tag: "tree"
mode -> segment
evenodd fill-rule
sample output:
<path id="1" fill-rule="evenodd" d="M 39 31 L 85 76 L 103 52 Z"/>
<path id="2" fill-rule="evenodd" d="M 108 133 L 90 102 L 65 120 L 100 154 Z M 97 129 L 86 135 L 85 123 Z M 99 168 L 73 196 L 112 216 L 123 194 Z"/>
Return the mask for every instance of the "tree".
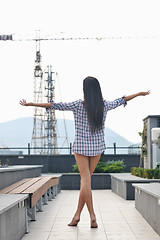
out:
<path id="1" fill-rule="evenodd" d="M 139 136 L 140 135 L 142 139 L 141 154 L 139 167 L 142 167 L 142 162 L 143 164 L 144 159 L 147 155 L 147 125 L 148 124 L 144 123 L 143 132 L 139 132 Z"/>

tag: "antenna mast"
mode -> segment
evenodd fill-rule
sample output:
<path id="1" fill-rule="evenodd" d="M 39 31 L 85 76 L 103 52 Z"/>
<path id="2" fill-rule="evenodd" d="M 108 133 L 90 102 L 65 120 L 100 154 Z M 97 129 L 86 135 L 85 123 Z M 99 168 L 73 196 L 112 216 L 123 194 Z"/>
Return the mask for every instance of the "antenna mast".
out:
<path id="1" fill-rule="evenodd" d="M 44 117 L 44 146 L 47 147 L 47 154 L 58 154 L 57 149 L 57 139 L 56 124 L 57 122 L 55 114 L 55 110 L 51 110 L 44 115 L 47 117 Z M 51 102 L 51 100 L 55 101 L 55 82 L 57 74 L 56 72 L 52 72 L 52 66 L 48 66 L 47 68 L 47 72 L 45 72 L 46 77 L 45 84 L 45 89 L 46 93 L 45 97 L 47 98 L 47 102 Z"/>
<path id="2" fill-rule="evenodd" d="M 46 113 L 44 108 L 35 107 L 34 110 L 34 123 L 32 136 L 32 140 L 31 144 L 34 149 L 34 154 L 57 154 L 57 143 L 56 122 L 57 122 L 55 114 L 55 110 L 51 110 L 50 112 Z M 45 72 L 46 80 L 45 78 L 45 83 L 44 85 L 42 66 L 41 62 L 40 41 L 41 41 L 40 36 L 40 31 L 39 34 L 36 38 L 36 56 L 34 72 L 34 102 L 42 103 L 44 100 L 44 90 L 45 92 L 45 98 L 47 98 L 47 102 L 50 102 L 51 100 L 55 100 L 55 81 L 57 74 L 58 73 L 52 72 L 52 67 L 50 66 L 47 67 L 47 71 Z"/>
<path id="3" fill-rule="evenodd" d="M 36 37 L 36 57 L 34 71 L 34 102 L 42 103 L 43 101 L 43 73 L 41 63 L 40 43 L 40 35 Z M 32 135 L 32 139 L 31 144 L 34 149 L 34 154 L 38 153 L 41 154 L 43 153 L 43 150 L 40 148 L 44 147 L 43 140 L 43 121 L 44 109 L 36 107 L 34 109 L 34 122 Z M 35 148 L 39 147 L 38 148 L 38 149 Z"/>

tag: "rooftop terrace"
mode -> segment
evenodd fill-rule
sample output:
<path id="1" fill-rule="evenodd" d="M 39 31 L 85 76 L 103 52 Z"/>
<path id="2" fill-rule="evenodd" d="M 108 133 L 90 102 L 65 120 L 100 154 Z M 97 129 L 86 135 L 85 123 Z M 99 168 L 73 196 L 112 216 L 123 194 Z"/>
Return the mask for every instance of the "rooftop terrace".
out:
<path id="1" fill-rule="evenodd" d="M 135 206 L 135 201 L 127 201 L 115 194 L 110 190 L 93 190 L 93 200 L 97 219 L 98 227 L 97 229 L 91 229 L 90 226 L 89 215 L 86 207 L 84 207 L 81 217 L 81 221 L 79 223 L 77 227 L 70 227 L 66 225 L 71 221 L 77 205 L 79 191 L 73 190 L 62 190 L 60 194 L 57 195 L 55 199 L 54 199 L 46 205 L 43 206 L 44 211 L 37 214 L 37 221 L 29 223 L 29 233 L 24 236 L 21 240 L 36 240 L 34 239 L 43 240 L 102 240 L 151 240 L 160 239 L 160 237 L 152 228 L 148 223 L 136 209 Z"/>

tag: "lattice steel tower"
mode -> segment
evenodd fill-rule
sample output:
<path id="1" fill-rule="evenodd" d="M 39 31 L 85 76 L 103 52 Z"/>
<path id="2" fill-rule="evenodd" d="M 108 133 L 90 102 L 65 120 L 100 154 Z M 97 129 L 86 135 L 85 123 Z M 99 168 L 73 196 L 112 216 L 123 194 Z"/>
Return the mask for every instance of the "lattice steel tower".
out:
<path id="1" fill-rule="evenodd" d="M 43 73 L 41 63 L 40 43 L 37 38 L 36 45 L 36 57 L 34 71 L 34 102 L 39 103 L 43 102 Z M 43 109 L 38 107 L 35 107 L 34 110 L 34 122 L 32 135 L 32 139 L 31 144 L 33 148 L 39 148 L 43 147 Z M 35 154 L 38 153 L 42 154 L 43 153 L 41 149 L 34 149 L 33 151 Z"/>
<path id="2" fill-rule="evenodd" d="M 46 114 L 46 109 L 38 107 L 34 107 L 34 123 L 33 128 L 31 146 L 35 149 L 33 150 L 34 154 L 56 154 L 58 153 L 56 149 L 57 145 L 56 121 L 55 111 L 53 110 L 47 113 Z M 51 66 L 47 66 L 47 73 L 46 71 L 43 75 L 41 60 L 40 45 L 40 39 L 37 39 L 36 44 L 36 56 L 34 72 L 34 102 L 38 103 L 45 102 L 50 102 L 50 101 L 55 99 L 55 79 L 57 75 L 57 73 L 52 72 L 52 70 Z M 46 78 L 44 82 L 43 77 L 45 74 Z M 44 93 L 45 91 L 45 95 L 44 97 Z"/>
<path id="3" fill-rule="evenodd" d="M 57 139 L 56 124 L 57 122 L 55 114 L 55 110 L 51 110 L 45 114 L 44 119 L 44 133 L 45 131 L 44 138 L 44 146 L 48 148 L 47 153 L 50 154 L 56 154 L 58 153 L 56 147 L 57 149 Z M 57 73 L 52 71 L 52 66 L 48 66 L 47 69 L 47 71 L 45 73 L 45 97 L 47 98 L 47 102 L 51 102 L 51 100 L 55 101 L 55 83 L 57 75 Z"/>

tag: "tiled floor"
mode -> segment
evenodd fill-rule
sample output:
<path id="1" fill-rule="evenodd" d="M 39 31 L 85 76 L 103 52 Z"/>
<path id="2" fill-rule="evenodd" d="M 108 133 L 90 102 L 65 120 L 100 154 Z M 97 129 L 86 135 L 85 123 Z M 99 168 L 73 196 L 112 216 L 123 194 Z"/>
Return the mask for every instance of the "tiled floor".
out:
<path id="1" fill-rule="evenodd" d="M 72 191 L 74 190 L 66 191 L 62 190 L 57 196 L 56 198 L 43 207 L 44 211 L 40 213 L 37 213 L 37 221 L 29 223 L 29 233 L 24 236 L 21 240 L 131 240 L 135 239 L 142 240 L 151 240 L 160 239 L 160 237 L 151 227 L 141 215 L 135 208 L 135 201 L 127 201 L 115 194 L 110 190 L 93 190 L 93 198 L 95 210 L 97 221 L 99 227 L 96 229 L 91 229 L 90 226 L 89 215 L 86 207 L 84 207 L 81 217 L 81 221 L 79 223 L 77 227 L 70 227 L 66 225 L 69 223 L 75 211 L 78 199 L 79 191 Z"/>

